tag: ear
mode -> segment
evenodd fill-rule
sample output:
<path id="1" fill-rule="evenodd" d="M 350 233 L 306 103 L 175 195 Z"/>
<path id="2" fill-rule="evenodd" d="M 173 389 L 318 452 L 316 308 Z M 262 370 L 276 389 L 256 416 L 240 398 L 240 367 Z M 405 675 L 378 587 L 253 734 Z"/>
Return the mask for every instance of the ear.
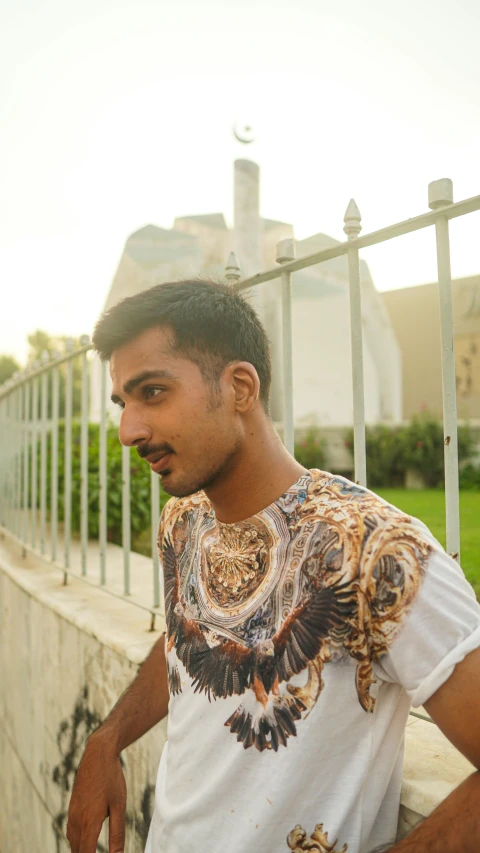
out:
<path id="1" fill-rule="evenodd" d="M 235 411 L 242 414 L 246 414 L 251 411 L 259 399 L 260 391 L 260 381 L 256 370 L 254 366 L 248 362 L 235 362 L 227 367 L 229 373 L 228 380 L 230 386 L 233 392 Z"/>

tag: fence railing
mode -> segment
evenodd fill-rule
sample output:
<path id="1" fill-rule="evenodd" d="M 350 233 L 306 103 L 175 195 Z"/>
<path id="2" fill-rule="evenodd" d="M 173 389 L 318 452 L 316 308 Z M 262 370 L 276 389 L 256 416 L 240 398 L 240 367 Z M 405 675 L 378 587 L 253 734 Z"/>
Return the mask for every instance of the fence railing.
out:
<path id="1" fill-rule="evenodd" d="M 151 614 L 151 629 L 161 608 L 162 594 L 156 540 L 160 511 L 159 477 L 152 472 L 150 477 L 151 573 L 151 603 L 141 602 L 131 597 L 131 459 L 130 448 L 122 447 L 121 492 L 123 575 L 121 591 L 106 586 L 109 574 L 108 516 L 109 498 L 113 500 L 108 474 L 107 431 L 107 365 L 101 364 L 100 417 L 98 427 L 98 472 L 89 468 L 89 376 L 88 352 L 92 348 L 86 336 L 75 350 L 70 340 L 64 354 L 44 357 L 0 387 L 0 529 L 11 534 L 27 550 L 41 555 L 63 571 L 65 584 L 71 574 L 144 608 Z M 232 252 L 225 268 L 225 280 L 239 292 L 279 277 L 281 284 L 283 322 L 282 329 L 284 416 L 284 443 L 293 454 L 294 438 L 294 405 L 292 355 L 292 310 L 291 277 L 296 271 L 347 254 L 349 275 L 352 360 L 355 482 L 366 486 L 366 458 L 362 328 L 359 250 L 431 226 L 435 226 L 441 326 L 447 551 L 458 560 L 460 552 L 457 423 L 449 235 L 449 220 L 480 210 L 480 195 L 454 204 L 452 182 L 446 179 L 430 183 L 428 196 L 430 212 L 360 237 L 361 217 L 354 200 L 349 203 L 343 221 L 348 240 L 296 260 L 294 240 L 282 240 L 277 247 L 278 266 L 241 281 L 238 261 Z M 97 547 L 93 558 L 89 536 L 89 489 L 98 489 L 98 524 Z M 79 539 L 72 540 L 72 496 L 79 484 Z M 78 475 L 73 475 L 73 441 L 79 446 L 80 462 Z M 72 567 L 72 541 L 76 548 L 78 569 Z"/>

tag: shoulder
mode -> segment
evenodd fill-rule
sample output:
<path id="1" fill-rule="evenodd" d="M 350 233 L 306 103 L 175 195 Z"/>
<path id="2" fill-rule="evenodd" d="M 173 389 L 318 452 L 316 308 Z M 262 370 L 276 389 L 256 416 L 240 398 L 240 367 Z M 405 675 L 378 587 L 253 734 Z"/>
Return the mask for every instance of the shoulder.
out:
<path id="1" fill-rule="evenodd" d="M 382 628 L 382 633 L 393 634 L 418 594 L 433 551 L 440 547 L 424 524 L 384 500 L 371 491 L 340 476 L 313 470 L 306 498 L 299 511 L 300 525 L 313 531 L 312 539 L 315 550 L 322 550 L 322 567 L 326 583 L 347 582 L 353 584 L 374 625 Z"/>

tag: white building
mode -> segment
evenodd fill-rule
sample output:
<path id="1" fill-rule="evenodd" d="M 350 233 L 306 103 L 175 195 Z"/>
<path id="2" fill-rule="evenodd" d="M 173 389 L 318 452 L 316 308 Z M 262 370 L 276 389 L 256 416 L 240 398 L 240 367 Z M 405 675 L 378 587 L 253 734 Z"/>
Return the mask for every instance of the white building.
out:
<path id="1" fill-rule="evenodd" d="M 225 264 L 231 249 L 235 249 L 244 277 L 275 265 L 276 245 L 279 240 L 293 236 L 293 225 L 261 218 L 259 214 L 259 169 L 252 161 L 240 160 L 235 162 L 235 221 L 233 230 L 227 228 L 223 215 L 219 213 L 198 215 L 176 218 L 171 231 L 147 224 L 128 238 L 104 308 L 109 308 L 125 297 L 161 282 L 196 276 L 223 278 Z M 347 426 L 353 423 L 348 267 L 346 255 L 293 274 L 292 281 L 294 413 L 296 426 L 318 425 Z M 402 416 L 401 354 L 384 303 L 376 289 L 366 263 L 360 262 L 362 302 L 365 392 L 365 414 L 368 423 L 400 420 Z M 263 320 L 271 341 L 273 361 L 272 414 L 275 421 L 282 421 L 281 350 L 281 309 L 280 280 L 260 285 L 250 297 Z M 296 243 L 297 258 L 333 245 L 338 242 L 323 234 L 318 234 Z M 94 363 L 92 373 L 91 420 L 99 420 L 100 400 L 98 364 Z"/>

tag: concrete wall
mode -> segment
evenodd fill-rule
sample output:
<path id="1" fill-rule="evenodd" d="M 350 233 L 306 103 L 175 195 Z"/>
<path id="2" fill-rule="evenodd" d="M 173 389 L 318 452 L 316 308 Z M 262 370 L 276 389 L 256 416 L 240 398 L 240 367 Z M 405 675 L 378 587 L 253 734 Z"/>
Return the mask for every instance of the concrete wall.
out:
<path id="1" fill-rule="evenodd" d="M 155 634 L 149 633 L 149 614 L 73 577 L 65 587 L 62 573 L 31 555 L 23 558 L 20 545 L 5 537 L 0 543 L 0 853 L 69 853 L 64 834 L 68 804 L 75 773 L 87 735 L 99 724 L 131 681 L 163 627 L 159 620 Z M 474 768 L 450 745 L 433 724 L 411 717 L 406 730 L 406 754 L 399 824 L 399 837 L 430 813 Z M 122 754 L 127 785 L 127 832 L 125 853 L 143 853 L 153 808 L 154 787 L 159 759 L 167 731 L 163 722 Z M 102 833 L 96 853 L 108 853 L 106 826 Z"/>
<path id="2" fill-rule="evenodd" d="M 64 587 L 61 573 L 44 567 L 33 559 L 22 560 L 19 547 L 7 548 L 0 543 L 0 853 L 67 853 L 70 849 L 64 837 L 71 788 L 87 735 L 100 723 L 135 676 L 138 666 L 161 633 L 148 633 L 149 614 L 74 580 Z M 167 729 L 163 722 L 122 754 L 128 792 L 126 853 L 140 853 L 144 848 L 151 816 L 157 767 Z M 99 853 L 108 853 L 106 826 L 97 849 Z"/>

